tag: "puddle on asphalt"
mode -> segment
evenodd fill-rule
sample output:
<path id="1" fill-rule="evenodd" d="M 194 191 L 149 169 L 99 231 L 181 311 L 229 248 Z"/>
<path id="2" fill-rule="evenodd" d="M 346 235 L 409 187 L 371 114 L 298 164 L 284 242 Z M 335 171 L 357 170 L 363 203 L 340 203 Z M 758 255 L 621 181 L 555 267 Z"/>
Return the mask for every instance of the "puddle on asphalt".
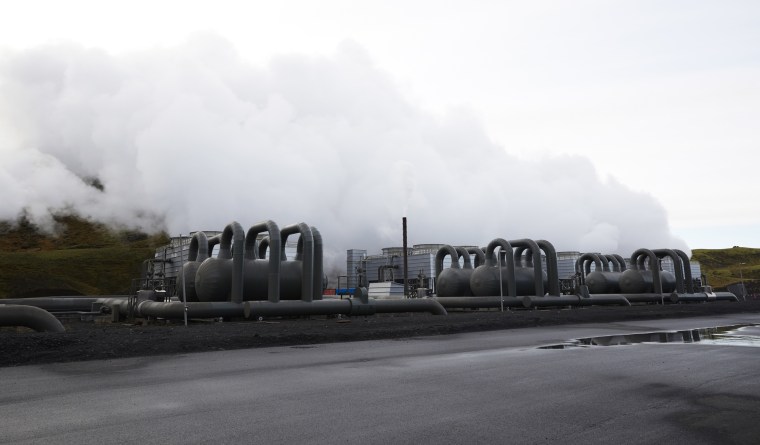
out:
<path id="1" fill-rule="evenodd" d="M 695 343 L 721 345 L 746 346 L 760 347 L 760 325 L 744 325 L 737 325 L 676 331 L 661 331 L 655 332 L 604 336 L 575 339 L 563 343 L 538 347 L 541 349 L 564 349 L 602 346 L 613 346 L 639 344 L 677 343 Z"/>

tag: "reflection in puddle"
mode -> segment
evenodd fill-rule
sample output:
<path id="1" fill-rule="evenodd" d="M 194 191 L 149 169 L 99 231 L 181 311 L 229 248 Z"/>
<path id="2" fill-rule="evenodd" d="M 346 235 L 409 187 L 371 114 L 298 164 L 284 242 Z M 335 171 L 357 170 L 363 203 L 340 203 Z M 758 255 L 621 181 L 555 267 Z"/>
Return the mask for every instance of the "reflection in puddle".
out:
<path id="1" fill-rule="evenodd" d="M 760 325 L 733 325 L 718 327 L 676 331 L 669 331 L 605 336 L 576 339 L 564 343 L 539 347 L 539 349 L 563 349 L 583 347 L 628 345 L 643 343 L 647 344 L 660 343 L 696 343 L 722 345 L 747 346 L 760 347 Z"/>

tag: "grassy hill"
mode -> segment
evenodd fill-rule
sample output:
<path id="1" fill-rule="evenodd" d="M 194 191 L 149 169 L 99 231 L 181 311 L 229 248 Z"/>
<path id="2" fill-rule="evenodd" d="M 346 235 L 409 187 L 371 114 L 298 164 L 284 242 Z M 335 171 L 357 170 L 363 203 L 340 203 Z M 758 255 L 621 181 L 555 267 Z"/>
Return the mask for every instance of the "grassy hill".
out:
<path id="1" fill-rule="evenodd" d="M 703 272 L 707 277 L 709 283 L 715 288 L 722 288 L 731 283 L 739 283 L 743 279 L 750 293 L 760 293 L 760 291 L 753 292 L 754 288 L 760 287 L 760 249 L 736 246 L 728 249 L 693 249 L 691 259 L 699 261 Z"/>
<path id="2" fill-rule="evenodd" d="M 152 257 L 156 247 L 168 243 L 166 234 L 148 235 L 132 231 L 119 231 L 69 215 L 54 216 L 56 224 L 55 234 L 45 234 L 23 217 L 15 223 L 0 223 L 0 298 L 10 298 L 57 295 L 91 295 L 124 294 L 129 291 L 131 280 L 140 276 L 142 261 Z"/>

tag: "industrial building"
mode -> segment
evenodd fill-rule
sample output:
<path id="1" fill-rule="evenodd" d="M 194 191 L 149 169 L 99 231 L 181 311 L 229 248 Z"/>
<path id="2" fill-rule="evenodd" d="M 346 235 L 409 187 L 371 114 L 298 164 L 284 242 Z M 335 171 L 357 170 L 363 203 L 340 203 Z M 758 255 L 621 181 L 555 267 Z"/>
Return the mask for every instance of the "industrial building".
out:
<path id="1" fill-rule="evenodd" d="M 345 293 L 358 286 L 387 290 L 392 294 L 403 292 L 403 247 L 388 247 L 382 249 L 380 254 L 368 255 L 366 250 L 358 249 L 351 249 L 347 250 L 346 276 L 344 281 L 339 282 L 338 287 L 346 286 Z M 409 284 L 411 289 L 422 288 L 428 289 L 430 294 L 435 294 L 435 257 L 438 250 L 446 244 L 417 244 L 408 249 L 408 264 Z M 582 254 L 577 251 L 562 251 L 557 253 L 557 264 L 560 281 L 572 281 L 576 274 L 576 263 Z M 667 257 L 660 260 L 661 269 L 673 273 L 675 269 L 672 259 Z M 692 261 L 690 265 L 692 277 L 701 280 L 701 268 L 698 261 Z M 541 259 L 542 269 L 547 272 L 546 257 L 542 255 Z M 444 259 L 444 268 L 450 268 L 451 260 L 447 255 Z M 475 257 L 471 254 L 471 261 L 474 267 Z M 630 259 L 626 258 L 626 265 L 630 267 Z M 402 286 L 394 286 L 389 283 L 395 283 Z M 462 246 L 466 248 L 476 246 Z M 464 261 L 460 259 L 460 266 Z M 376 294 L 382 295 L 383 291 Z"/>

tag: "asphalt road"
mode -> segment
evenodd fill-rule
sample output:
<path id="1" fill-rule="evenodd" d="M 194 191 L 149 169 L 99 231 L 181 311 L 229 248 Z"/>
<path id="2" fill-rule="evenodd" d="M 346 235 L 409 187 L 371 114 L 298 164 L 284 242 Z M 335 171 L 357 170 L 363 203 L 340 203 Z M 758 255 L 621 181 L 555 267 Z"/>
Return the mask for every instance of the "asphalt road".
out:
<path id="1" fill-rule="evenodd" d="M 0 368 L 0 443 L 65 443 L 69 444 L 138 443 L 367 443 L 371 444 L 512 443 L 665 443 L 672 444 L 729 443 L 757 443 L 760 439 L 760 348 L 701 344 L 649 344 L 552 350 L 535 347 L 579 337 L 760 322 L 760 315 L 738 314 L 717 317 L 560 326 L 390 340 L 255 349 Z"/>

